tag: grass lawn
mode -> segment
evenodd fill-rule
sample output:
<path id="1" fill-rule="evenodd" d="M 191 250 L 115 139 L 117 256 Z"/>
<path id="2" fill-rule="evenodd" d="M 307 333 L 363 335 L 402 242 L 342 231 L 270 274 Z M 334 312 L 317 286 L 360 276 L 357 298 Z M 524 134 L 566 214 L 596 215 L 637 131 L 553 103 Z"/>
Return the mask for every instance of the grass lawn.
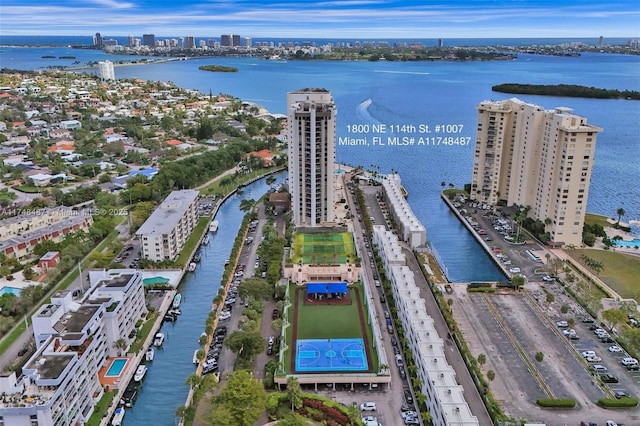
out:
<path id="1" fill-rule="evenodd" d="M 585 218 L 585 223 L 590 225 L 597 224 L 601 225 L 603 227 L 609 227 L 613 226 L 607 221 L 608 217 L 607 216 L 589 213 L 586 213 Z"/>
<path id="2" fill-rule="evenodd" d="M 89 419 L 86 424 L 88 426 L 99 426 L 103 418 L 104 413 L 106 413 L 112 401 L 116 394 L 116 390 L 110 390 L 112 391 L 105 392 L 102 398 L 98 402 L 95 407 L 92 415 Z"/>
<path id="3" fill-rule="evenodd" d="M 355 292 L 350 288 L 350 293 L 354 302 L 350 305 L 303 305 L 305 294 L 302 290 L 294 302 L 298 304 L 298 318 L 292 318 L 294 310 L 292 306 L 288 311 L 289 320 L 292 324 L 296 320 L 298 325 L 297 334 L 297 339 L 360 338 L 365 338 L 361 330 L 357 304 L 363 304 L 364 292 L 360 289 L 360 299 L 355 298 Z M 288 347 L 283 356 L 283 366 L 288 372 L 293 354 L 293 327 L 286 327 L 286 340 Z M 365 323 L 366 337 L 370 346 L 371 358 L 371 366 L 376 372 L 379 360 L 374 344 L 373 328 Z M 294 297 L 297 284 L 291 284 L 289 291 L 290 298 Z M 362 309 L 366 311 L 366 306 Z"/>
<path id="4" fill-rule="evenodd" d="M 588 257 L 596 260 L 602 262 L 604 268 L 598 277 L 624 298 L 634 298 L 640 302 L 640 288 L 638 285 L 638 277 L 640 277 L 640 258 L 627 254 L 616 252 L 601 250 L 576 249 L 566 251 L 572 258 L 584 266 L 587 266 L 579 259 L 582 254 Z"/>
<path id="5" fill-rule="evenodd" d="M 184 267 L 191 258 L 196 247 L 203 235 L 208 226 L 209 221 L 209 217 L 202 217 L 197 224 L 179 255 L 176 262 L 180 268 Z"/>
<path id="6" fill-rule="evenodd" d="M 357 299 L 350 305 L 304 305 L 305 291 L 300 291 L 298 297 L 297 339 L 304 339 L 352 338 L 363 337 L 360 326 L 357 307 Z M 350 290 L 352 298 L 355 296 L 354 290 Z"/>

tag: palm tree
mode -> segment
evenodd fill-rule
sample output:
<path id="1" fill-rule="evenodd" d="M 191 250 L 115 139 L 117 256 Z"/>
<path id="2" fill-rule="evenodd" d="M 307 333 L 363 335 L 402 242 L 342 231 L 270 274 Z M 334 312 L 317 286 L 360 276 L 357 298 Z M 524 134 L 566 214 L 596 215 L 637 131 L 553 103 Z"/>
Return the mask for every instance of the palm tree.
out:
<path id="1" fill-rule="evenodd" d="M 620 223 L 621 217 L 625 215 L 626 213 L 624 209 L 622 208 L 618 208 L 616 212 L 618 215 L 618 226 Z"/>
<path id="2" fill-rule="evenodd" d="M 127 346 L 127 342 L 124 338 L 120 338 L 114 342 L 113 345 L 119 352 L 120 355 Z"/>
<path id="3" fill-rule="evenodd" d="M 240 203 L 240 210 L 246 213 L 252 211 L 256 205 L 256 201 L 252 199 L 243 199 Z"/>

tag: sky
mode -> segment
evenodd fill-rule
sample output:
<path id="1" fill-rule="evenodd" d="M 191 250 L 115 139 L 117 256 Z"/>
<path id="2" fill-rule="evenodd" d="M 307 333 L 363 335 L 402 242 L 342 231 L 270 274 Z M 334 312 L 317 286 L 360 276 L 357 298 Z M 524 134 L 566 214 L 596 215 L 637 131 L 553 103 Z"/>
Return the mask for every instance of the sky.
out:
<path id="1" fill-rule="evenodd" d="M 99 31 L 104 37 L 133 35 L 138 38 L 145 33 L 168 36 L 218 37 L 222 34 L 238 34 L 242 37 L 315 38 L 366 38 L 371 39 L 394 38 L 489 38 L 640 37 L 640 0 L 424 0 L 324 0 L 105 0 L 0 0 L 0 35 L 92 35 Z"/>

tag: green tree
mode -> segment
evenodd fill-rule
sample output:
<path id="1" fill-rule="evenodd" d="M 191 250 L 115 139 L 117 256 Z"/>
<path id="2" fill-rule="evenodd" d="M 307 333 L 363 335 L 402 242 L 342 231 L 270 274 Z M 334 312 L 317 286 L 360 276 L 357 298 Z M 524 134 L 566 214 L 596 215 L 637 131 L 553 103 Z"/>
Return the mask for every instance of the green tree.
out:
<path id="1" fill-rule="evenodd" d="M 489 370 L 488 372 L 487 370 L 487 378 L 489 381 L 493 381 L 495 378 L 495 372 L 493 370 Z"/>
<path id="2" fill-rule="evenodd" d="M 622 311 L 618 309 L 609 309 L 602 312 L 602 318 L 610 324 L 610 328 L 612 329 L 616 328 L 619 323 L 625 323 L 627 319 L 627 315 Z"/>
<path id="3" fill-rule="evenodd" d="M 302 407 L 302 393 L 300 385 L 296 377 L 289 377 L 287 380 L 287 392 L 288 398 L 291 404 L 291 410 L 294 411 Z"/>
<path id="4" fill-rule="evenodd" d="M 554 302 L 555 301 L 555 297 L 554 294 L 550 293 L 546 293 L 546 300 L 547 304 L 550 304 Z"/>
<path id="5" fill-rule="evenodd" d="M 227 383 L 221 391 L 219 396 L 214 401 L 214 407 L 212 417 L 212 424 L 219 425 L 242 426 L 251 426 L 257 421 L 266 407 L 267 395 L 261 383 L 252 377 L 248 371 L 243 370 L 239 370 L 234 372 Z"/>
<path id="6" fill-rule="evenodd" d="M 622 215 L 623 217 L 626 213 L 626 211 L 622 208 L 618 208 L 616 212 L 618 216 L 618 226 L 620 223 Z"/>
<path id="7" fill-rule="evenodd" d="M 238 354 L 238 358 L 242 358 L 250 361 L 255 355 L 265 350 L 266 343 L 260 332 L 256 330 L 244 331 L 235 330 L 225 340 L 225 345 L 234 352 Z"/>
<path id="8" fill-rule="evenodd" d="M 258 300 L 270 300 L 273 296 L 273 288 L 266 280 L 259 278 L 250 278 L 241 282 L 238 288 L 238 294 L 242 299 L 252 298 Z"/>
<path id="9" fill-rule="evenodd" d="M 277 421 L 276 426 L 307 426 L 308 424 L 305 418 L 295 413 L 289 413 L 281 419 Z"/>
<path id="10" fill-rule="evenodd" d="M 487 359 L 485 354 L 483 353 L 482 353 L 478 355 L 477 359 L 478 365 L 479 363 L 481 367 L 486 363 Z"/>
<path id="11" fill-rule="evenodd" d="M 242 199 L 240 203 L 240 207 L 239 205 L 240 210 L 246 213 L 247 213 L 253 210 L 257 202 L 253 199 Z"/>
<path id="12" fill-rule="evenodd" d="M 517 274 L 512 277 L 511 284 L 514 288 L 514 289 L 519 291 L 522 286 L 524 286 L 526 279 L 523 275 Z"/>
<path id="13" fill-rule="evenodd" d="M 542 362 L 544 358 L 544 354 L 540 351 L 535 354 L 535 360 L 538 362 Z"/>

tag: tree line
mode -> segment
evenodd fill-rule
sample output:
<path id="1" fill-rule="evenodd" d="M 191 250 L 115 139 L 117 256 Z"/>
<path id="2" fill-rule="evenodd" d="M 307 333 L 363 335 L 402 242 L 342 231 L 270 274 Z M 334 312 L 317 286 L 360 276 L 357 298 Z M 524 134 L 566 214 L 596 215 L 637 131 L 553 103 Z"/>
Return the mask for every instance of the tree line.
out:
<path id="1" fill-rule="evenodd" d="M 506 83 L 492 86 L 493 91 L 504 93 L 537 95 L 588 98 L 607 99 L 617 99 L 640 100 L 640 92 L 627 90 L 622 91 L 611 89 L 606 89 L 576 85 L 559 84 L 557 85 L 541 85 L 510 83 Z"/>

